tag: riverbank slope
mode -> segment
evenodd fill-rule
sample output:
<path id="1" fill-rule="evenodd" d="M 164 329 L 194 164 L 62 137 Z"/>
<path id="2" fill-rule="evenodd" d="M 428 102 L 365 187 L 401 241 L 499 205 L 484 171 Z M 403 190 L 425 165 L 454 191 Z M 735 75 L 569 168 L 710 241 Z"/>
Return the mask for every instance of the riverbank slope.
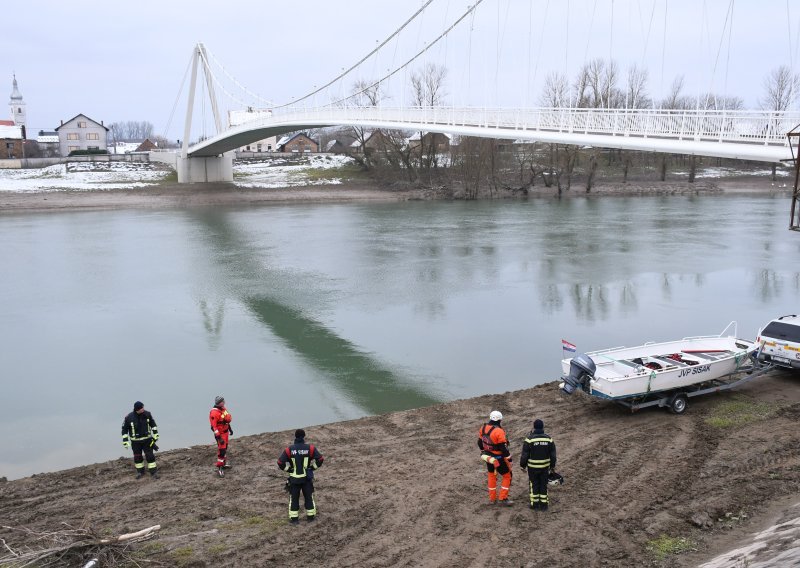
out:
<path id="1" fill-rule="evenodd" d="M 62 523 L 91 525 L 104 534 L 119 534 L 159 524 L 163 527 L 156 538 L 133 549 L 136 556 L 178 566 L 266 566 L 270 565 L 369 566 L 693 566 L 742 543 L 745 536 L 786 516 L 800 498 L 800 431 L 800 376 L 777 370 L 731 392 L 692 399 L 690 408 L 680 417 L 655 408 L 632 414 L 624 408 L 577 394 L 567 398 L 551 383 L 526 390 L 487 396 L 340 423 L 307 427 L 308 441 L 316 444 L 327 458 L 316 480 L 319 519 L 315 524 L 287 525 L 287 497 L 275 459 L 292 437 L 290 431 L 232 438 L 231 457 L 234 467 L 223 480 L 213 476 L 214 449 L 211 444 L 159 454 L 160 480 L 135 480 L 130 458 L 0 483 L 0 525 L 42 531 L 59 530 Z M 527 508 L 527 477 L 516 466 L 521 442 L 537 416 L 556 440 L 564 485 L 551 489 L 551 512 L 539 513 Z M 486 494 L 486 474 L 476 447 L 477 430 L 492 409 L 503 411 L 515 459 L 511 507 L 490 506 Z M 0 536 L 13 548 L 36 545 L 32 535 L 0 527 Z"/>

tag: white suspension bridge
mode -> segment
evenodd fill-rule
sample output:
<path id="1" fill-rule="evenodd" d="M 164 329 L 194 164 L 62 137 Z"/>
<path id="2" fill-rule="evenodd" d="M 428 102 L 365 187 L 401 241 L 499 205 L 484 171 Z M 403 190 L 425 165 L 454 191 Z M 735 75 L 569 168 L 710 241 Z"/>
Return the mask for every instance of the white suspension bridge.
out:
<path id="1" fill-rule="evenodd" d="M 223 119 L 216 93 L 220 90 L 236 102 L 240 100 L 228 91 L 214 72 L 212 61 L 244 92 L 255 95 L 237 82 L 208 52 L 202 43 L 194 47 L 191 63 L 191 78 L 182 149 L 173 159 L 180 183 L 232 181 L 233 150 L 272 136 L 310 129 L 339 126 L 451 134 L 465 136 L 738 159 L 769 163 L 790 162 L 796 157 L 788 133 L 800 125 L 800 111 L 722 110 L 701 108 L 699 100 L 696 109 L 640 108 L 579 108 L 572 106 L 529 108 L 500 108 L 468 107 L 440 104 L 435 106 L 383 105 L 357 106 L 347 102 L 379 86 L 443 39 L 484 0 L 478 0 L 448 28 L 409 60 L 373 83 L 363 83 L 360 91 L 322 106 L 305 106 L 318 93 L 356 68 L 383 47 L 435 0 L 426 0 L 421 8 L 394 33 L 364 58 L 323 87 L 284 105 L 268 104 L 258 109 L 240 101 L 239 119 L 233 123 Z M 203 73 L 216 133 L 195 143 L 190 143 L 194 104 L 199 72 Z"/>

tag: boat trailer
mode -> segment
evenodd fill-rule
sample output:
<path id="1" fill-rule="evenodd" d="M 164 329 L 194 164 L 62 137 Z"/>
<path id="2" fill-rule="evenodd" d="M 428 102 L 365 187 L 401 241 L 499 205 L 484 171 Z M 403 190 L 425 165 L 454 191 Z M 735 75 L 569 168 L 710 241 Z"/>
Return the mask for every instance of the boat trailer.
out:
<path id="1" fill-rule="evenodd" d="M 767 373 L 777 367 L 772 364 L 760 364 L 750 359 L 750 363 L 727 375 L 698 384 L 669 391 L 662 391 L 628 399 L 617 399 L 613 401 L 634 411 L 652 406 L 665 407 L 674 414 L 682 414 L 688 406 L 688 398 L 733 389 Z"/>

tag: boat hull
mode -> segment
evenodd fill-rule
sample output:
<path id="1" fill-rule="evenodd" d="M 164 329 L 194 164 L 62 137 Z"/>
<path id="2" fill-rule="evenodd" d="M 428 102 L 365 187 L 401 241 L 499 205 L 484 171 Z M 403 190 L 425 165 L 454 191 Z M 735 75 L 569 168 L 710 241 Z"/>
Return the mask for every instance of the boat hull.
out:
<path id="1" fill-rule="evenodd" d="M 609 399 L 627 399 L 684 388 L 714 380 L 732 374 L 748 363 L 749 357 L 759 346 L 751 341 L 728 337 L 708 337 L 686 338 L 681 340 L 661 343 L 652 343 L 630 348 L 618 348 L 586 353 L 596 365 L 594 376 L 588 379 L 582 389 L 594 396 Z M 565 375 L 569 374 L 571 359 L 564 359 L 561 364 Z"/>

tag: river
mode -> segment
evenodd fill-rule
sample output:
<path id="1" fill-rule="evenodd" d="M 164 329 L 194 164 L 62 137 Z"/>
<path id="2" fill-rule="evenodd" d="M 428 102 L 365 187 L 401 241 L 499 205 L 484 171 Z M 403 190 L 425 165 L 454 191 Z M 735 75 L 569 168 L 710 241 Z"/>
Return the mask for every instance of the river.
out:
<path id="1" fill-rule="evenodd" d="M 320 424 L 484 394 L 525 388 L 559 378 L 562 338 L 577 345 L 579 351 L 720 332 L 732 319 L 738 322 L 738 336 L 752 339 L 770 318 L 800 310 L 800 234 L 788 231 L 789 197 L 729 195 L 509 201 L 283 205 L 243 208 L 87 211 L 0 215 L 0 341 L 4 410 L 0 418 L 4 438 L 0 475 L 11 479 L 130 454 L 121 447 L 120 425 L 136 400 L 143 401 L 159 423 L 162 449 L 209 443 L 209 468 L 214 454 L 207 416 L 215 395 L 226 396 L 236 436 Z"/>

